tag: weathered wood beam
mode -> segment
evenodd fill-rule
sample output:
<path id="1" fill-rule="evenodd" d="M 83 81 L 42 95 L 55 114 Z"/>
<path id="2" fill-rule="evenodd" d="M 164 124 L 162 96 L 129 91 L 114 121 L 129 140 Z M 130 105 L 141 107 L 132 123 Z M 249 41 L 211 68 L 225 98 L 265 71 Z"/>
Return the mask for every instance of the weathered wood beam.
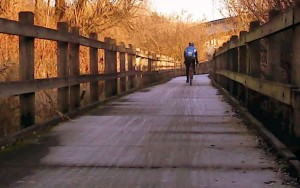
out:
<path id="1" fill-rule="evenodd" d="M 136 52 L 124 47 L 114 46 L 106 44 L 105 42 L 99 41 L 81 36 L 75 35 L 74 34 L 58 32 L 57 30 L 34 25 L 24 24 L 26 23 L 21 23 L 17 21 L 8 20 L 3 18 L 0 18 L 0 33 L 12 35 L 16 35 L 25 37 L 29 37 L 48 40 L 55 41 L 79 44 L 83 46 L 96 48 L 101 49 L 116 51 L 127 53 L 131 54 Z"/>
<path id="2" fill-rule="evenodd" d="M 127 71 L 127 72 L 115 74 L 95 75 L 81 75 L 77 77 L 62 77 L 58 78 L 40 79 L 21 81 L 4 82 L 0 83 L 0 97 L 4 97 L 15 96 L 23 94 L 35 92 L 43 90 L 50 89 L 61 88 L 76 85 L 83 83 L 87 83 L 92 82 L 109 80 L 118 78 L 122 78 L 128 76 L 133 76 L 137 74 L 157 74 L 157 71 L 153 71 L 149 73 L 145 72 L 145 73 L 140 72 L 142 71 Z"/>
<path id="3" fill-rule="evenodd" d="M 283 84 L 256 78 L 243 74 L 225 70 L 218 70 L 217 69 L 216 74 L 222 75 L 243 85 L 248 88 L 260 93 L 266 96 L 268 96 L 279 101 L 288 105 L 292 105 L 292 100 L 291 102 L 292 94 L 292 90 L 296 88 L 298 88 L 297 87 L 287 84 Z"/>

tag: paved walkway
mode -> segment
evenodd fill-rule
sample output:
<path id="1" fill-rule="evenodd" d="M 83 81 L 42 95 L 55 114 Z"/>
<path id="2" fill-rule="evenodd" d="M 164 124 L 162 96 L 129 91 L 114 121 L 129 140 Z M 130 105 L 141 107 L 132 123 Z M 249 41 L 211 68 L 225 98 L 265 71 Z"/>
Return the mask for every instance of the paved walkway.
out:
<path id="1" fill-rule="evenodd" d="M 176 78 L 165 84 L 148 88 L 121 98 L 74 120 L 67 122 L 55 127 L 51 133 L 40 137 L 11 151 L 2 152 L 0 156 L 0 187 L 45 187 L 119 188 L 177 188 L 226 187 L 230 188 L 239 187 L 247 188 L 276 187 L 291 187 L 284 183 L 284 175 L 278 171 L 279 167 L 275 161 L 275 157 L 267 153 L 257 145 L 257 138 L 235 115 L 228 104 L 223 101 L 217 90 L 212 87 L 206 75 L 195 77 L 193 86 L 186 85 L 184 77 Z"/>

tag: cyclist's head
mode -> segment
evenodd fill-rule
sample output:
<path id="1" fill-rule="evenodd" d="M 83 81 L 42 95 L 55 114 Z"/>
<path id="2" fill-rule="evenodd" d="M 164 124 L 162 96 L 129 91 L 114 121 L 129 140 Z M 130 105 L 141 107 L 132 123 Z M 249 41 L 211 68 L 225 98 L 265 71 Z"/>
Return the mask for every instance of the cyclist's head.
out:
<path id="1" fill-rule="evenodd" d="M 189 42 L 189 46 L 194 46 L 194 43 L 193 42 Z"/>

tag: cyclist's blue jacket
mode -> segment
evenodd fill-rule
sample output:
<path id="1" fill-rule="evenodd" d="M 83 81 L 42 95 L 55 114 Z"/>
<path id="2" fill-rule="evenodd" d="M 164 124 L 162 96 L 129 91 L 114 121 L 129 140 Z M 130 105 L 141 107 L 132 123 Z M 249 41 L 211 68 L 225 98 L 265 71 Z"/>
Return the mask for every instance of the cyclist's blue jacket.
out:
<path id="1" fill-rule="evenodd" d="M 197 58 L 197 50 L 194 46 L 191 46 L 187 47 L 184 51 L 184 58 L 191 57 L 198 59 Z"/>

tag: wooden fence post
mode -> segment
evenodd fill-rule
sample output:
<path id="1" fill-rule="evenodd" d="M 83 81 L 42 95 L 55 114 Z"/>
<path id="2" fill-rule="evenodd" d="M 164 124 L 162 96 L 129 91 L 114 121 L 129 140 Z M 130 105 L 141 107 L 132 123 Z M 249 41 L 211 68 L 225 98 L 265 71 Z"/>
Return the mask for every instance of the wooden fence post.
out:
<path id="1" fill-rule="evenodd" d="M 237 72 L 238 70 L 238 48 L 234 48 L 229 51 L 229 70 L 233 72 Z M 229 80 L 229 91 L 233 96 L 237 96 L 237 83 L 235 81 L 231 80 Z M 238 40 L 238 36 L 235 35 L 230 38 L 230 42 L 232 42 Z"/>
<path id="2" fill-rule="evenodd" d="M 247 72 L 247 47 L 245 44 L 244 46 L 240 46 L 238 49 L 238 73 L 246 74 Z M 242 102 L 243 105 L 245 105 L 245 88 L 242 84 L 238 84 L 237 93 L 237 97 L 238 101 Z M 240 34 L 240 40 L 243 40 L 247 32 L 245 31 L 241 31 Z"/>
<path id="3" fill-rule="evenodd" d="M 156 73 L 154 77 L 155 82 L 159 81 L 159 74 L 157 74 L 158 70 L 158 54 L 154 53 L 152 55 L 153 59 L 152 66 L 152 71 L 155 71 Z M 181 64 L 181 70 L 182 70 L 184 69 L 183 64 Z M 185 72 L 184 70 L 184 74 L 185 76 Z"/>
<path id="4" fill-rule="evenodd" d="M 227 52 L 222 53 L 222 69 L 225 70 L 229 70 L 229 51 L 225 51 Z M 229 79 L 227 77 L 223 76 L 221 76 L 221 79 L 222 87 L 228 91 L 229 91 Z M 225 49 L 226 46 L 228 44 L 226 43 L 223 45 Z"/>
<path id="5" fill-rule="evenodd" d="M 132 74 L 134 70 L 134 66 L 136 61 L 136 51 L 135 47 L 131 44 L 127 45 L 129 46 L 130 51 L 132 51 L 132 54 L 128 54 L 128 72 L 129 70 Z M 135 79 L 135 75 L 130 75 L 128 81 L 129 79 L 129 89 L 131 89 L 135 87 L 135 83 L 134 85 Z"/>
<path id="6" fill-rule="evenodd" d="M 57 42 L 57 51 L 58 49 L 57 56 L 57 61 L 58 77 L 62 78 L 66 78 L 69 76 L 68 65 L 68 43 L 66 42 Z M 65 87 L 61 88 L 58 88 L 57 100 L 58 110 L 62 113 L 67 113 L 69 110 L 69 87 Z M 57 28 L 59 32 L 64 33 L 68 33 L 68 29 L 69 29 L 68 23 L 63 22 L 59 22 L 58 24 L 57 22 Z"/>
<path id="7" fill-rule="evenodd" d="M 148 52 L 147 51 L 148 58 L 148 62 L 146 63 L 148 63 L 147 67 L 147 71 L 152 71 L 152 67 L 153 59 L 152 53 Z"/>
<path id="8" fill-rule="evenodd" d="M 113 49 L 115 48 L 116 44 L 116 40 L 106 37 L 105 36 L 104 42 L 105 42 L 110 45 L 111 50 L 105 50 L 105 73 L 108 74 L 112 75 L 116 75 L 117 71 L 117 54 Z M 106 98 L 111 97 L 115 95 L 117 95 L 117 78 L 114 79 L 105 81 L 105 96 Z"/>
<path id="9" fill-rule="evenodd" d="M 71 45 L 70 43 L 70 76 L 73 78 L 75 78 L 79 76 L 80 75 L 79 58 L 79 44 L 72 43 Z M 75 110 L 75 109 L 80 107 L 80 84 L 78 84 L 76 85 L 70 86 L 70 110 Z M 75 38 L 79 36 L 79 28 L 75 27 L 73 27 L 71 28 L 71 32 Z"/>
<path id="10" fill-rule="evenodd" d="M 237 56 L 239 57 L 238 60 L 238 72 L 240 73 L 247 74 L 247 47 L 245 44 L 244 46 L 240 46 L 238 50 L 239 55 Z M 240 38 L 244 38 L 247 33 L 246 31 L 241 31 L 240 34 Z"/>
<path id="11" fill-rule="evenodd" d="M 292 56 L 291 69 L 290 67 L 291 73 L 291 84 L 297 87 L 300 87 L 300 76 L 299 72 L 300 68 L 300 49 L 300 27 L 296 26 L 294 29 L 293 37 Z M 292 100 L 293 110 L 292 114 L 293 130 L 294 134 L 298 140 L 299 142 L 300 138 L 300 90 L 297 90 L 293 92 L 293 102 Z M 296 5 L 294 8 L 294 17 L 295 21 L 299 21 L 300 19 L 300 0 L 296 0 Z"/>
<path id="12" fill-rule="evenodd" d="M 267 70 L 265 73 L 267 79 L 268 79 L 275 82 L 281 82 L 281 39 L 280 34 L 276 34 L 269 37 L 268 38 L 268 45 L 269 45 L 267 53 L 267 63 L 266 61 Z M 280 14 L 280 11 L 276 10 L 271 10 L 269 13 L 269 21 L 272 21 L 276 16 Z"/>
<path id="13" fill-rule="evenodd" d="M 223 54 L 220 54 L 216 57 L 218 57 L 218 70 L 222 70 L 223 68 L 223 64 L 222 66 L 223 62 Z M 222 85 L 222 77 L 219 73 L 218 75 L 218 81 L 219 85 Z"/>
<path id="14" fill-rule="evenodd" d="M 221 62 L 222 58 L 221 55 L 217 55 L 216 57 L 215 55 L 215 60 L 216 58 L 215 63 L 216 64 L 215 67 L 215 81 L 219 84 L 221 84 L 221 76 L 218 74 L 216 74 L 217 71 L 221 70 Z M 221 49 L 220 47 L 219 49 Z"/>
<path id="15" fill-rule="evenodd" d="M 143 86 L 145 86 L 151 83 L 152 83 L 153 77 L 152 79 L 153 75 L 151 74 L 147 74 L 147 71 L 148 72 L 152 71 L 151 70 L 152 62 L 152 55 L 149 51 L 145 51 L 145 55 L 148 57 L 145 59 L 145 66 L 148 68 L 144 71 L 143 72 L 145 73 L 146 71 L 146 73 L 145 75 L 144 73 L 142 79 L 143 81 L 142 82 Z"/>
<path id="16" fill-rule="evenodd" d="M 141 71 L 141 66 L 143 58 L 138 55 L 137 55 L 135 59 L 135 65 L 134 63 L 135 70 L 140 71 Z M 135 83 L 135 88 L 139 88 L 140 87 L 142 74 L 138 73 L 140 74 L 136 74 L 135 76 L 135 80 L 134 85 Z M 136 51 L 139 53 L 137 54 L 142 54 L 142 52 L 140 48 L 136 48 Z"/>
<path id="17" fill-rule="evenodd" d="M 19 76 L 21 81 L 32 80 L 34 79 L 34 38 L 20 36 L 19 39 Z M 20 102 L 20 124 L 21 128 L 24 128 L 32 125 L 35 124 L 35 93 L 27 93 L 19 96 Z M 34 14 L 31 12 L 20 12 L 19 15 L 19 19 L 20 23 L 21 23 L 29 25 L 34 25 Z"/>
<path id="18" fill-rule="evenodd" d="M 90 74 L 95 76 L 98 75 L 98 50 L 99 49 L 90 47 L 89 49 L 90 63 Z M 99 100 L 99 82 L 97 81 L 90 83 L 90 101 L 91 103 L 96 102 Z M 98 40 L 98 35 L 95 33 L 90 33 L 89 36 L 89 38 L 94 40 Z"/>
<path id="19" fill-rule="evenodd" d="M 248 61 L 247 68 L 247 74 L 253 77 L 260 78 L 260 41 L 258 40 L 259 41 L 254 41 L 248 44 L 248 53 L 247 57 Z M 254 102 L 258 102 L 255 99 L 256 96 L 253 91 L 247 88 L 245 90 L 245 104 L 247 108 L 251 110 L 251 109 L 254 105 Z M 255 21 L 250 23 L 250 32 L 254 30 L 260 26 L 260 23 L 257 21 Z"/>
<path id="20" fill-rule="evenodd" d="M 125 73 L 126 72 L 125 63 L 125 54 L 124 52 L 120 52 L 120 71 L 121 73 Z M 120 77 L 120 92 L 122 93 L 126 91 L 126 77 L 122 77 L 121 79 Z M 124 50 L 125 48 L 125 44 L 126 43 L 122 42 L 120 44 L 120 48 L 121 46 Z"/>
<path id="21" fill-rule="evenodd" d="M 300 47 L 300 27 L 298 26 L 296 27 L 295 27 L 293 35 L 293 41 L 292 52 L 293 52 L 291 68 L 291 84 L 296 86 L 299 87 L 300 87 L 300 76 L 299 72 L 300 68 L 300 55 L 299 51 Z M 300 20 L 300 12 L 299 14 L 300 8 L 300 0 L 296 0 L 296 5 L 294 9 L 294 14 L 295 12 L 296 18 L 294 19 Z M 300 124 L 299 126 L 299 136 L 300 134 Z"/>
<path id="22" fill-rule="evenodd" d="M 220 84 L 219 74 L 216 73 L 220 70 L 220 55 L 217 55 L 217 51 L 219 50 L 216 50 L 216 53 L 214 57 L 214 65 L 215 63 L 214 67 L 214 71 L 213 69 L 214 73 L 214 81 L 219 84 Z"/>
<path id="23" fill-rule="evenodd" d="M 249 63 L 249 74 L 254 77 L 259 78 L 260 78 L 260 41 L 258 40 L 256 41 L 252 41 L 254 42 L 249 43 L 250 62 Z M 250 32 L 254 30 L 260 26 L 260 22 L 256 21 L 250 23 Z"/>
<path id="24" fill-rule="evenodd" d="M 156 71 L 157 69 L 157 57 L 156 53 L 152 53 L 152 59 L 153 57 L 152 63 L 151 71 L 152 69 L 152 71 Z M 181 71 L 182 69 L 182 64 L 180 65 L 181 67 Z"/>

